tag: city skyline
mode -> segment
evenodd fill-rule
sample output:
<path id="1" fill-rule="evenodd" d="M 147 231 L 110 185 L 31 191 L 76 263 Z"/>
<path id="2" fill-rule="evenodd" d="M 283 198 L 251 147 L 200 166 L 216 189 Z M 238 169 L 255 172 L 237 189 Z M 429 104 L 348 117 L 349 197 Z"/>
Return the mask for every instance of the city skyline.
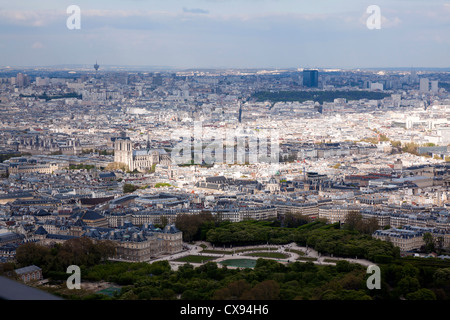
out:
<path id="1" fill-rule="evenodd" d="M 369 14 L 366 9 L 374 3 L 350 1 L 337 4 L 328 0 L 315 5 L 303 1 L 172 1 L 163 2 L 159 1 L 99 1 L 91 3 L 82 0 L 74 4 L 80 7 L 81 29 L 69 30 L 65 24 L 70 15 L 65 10 L 73 3 L 52 1 L 37 5 L 26 0 L 18 4 L 3 4 L 0 10 L 0 62 L 1 66 L 42 66 L 76 64 L 92 64 L 97 60 L 101 65 L 148 66 L 179 68 L 339 68 L 345 69 L 360 68 L 449 68 L 446 55 L 450 52 L 449 21 L 450 4 L 445 1 L 378 1 L 376 5 L 381 9 L 381 29 L 370 30 L 366 24 Z"/>
<path id="2" fill-rule="evenodd" d="M 141 300 L 156 304 L 148 310 L 163 310 L 165 315 L 277 315 L 299 310 L 306 301 L 360 300 L 393 301 L 450 300 L 450 64 L 450 0 L 307 1 L 301 0 L 159 0 L 35 1 L 0 2 L 0 284 L 0 299 Z M 235 302 L 213 307 L 219 300 Z"/>

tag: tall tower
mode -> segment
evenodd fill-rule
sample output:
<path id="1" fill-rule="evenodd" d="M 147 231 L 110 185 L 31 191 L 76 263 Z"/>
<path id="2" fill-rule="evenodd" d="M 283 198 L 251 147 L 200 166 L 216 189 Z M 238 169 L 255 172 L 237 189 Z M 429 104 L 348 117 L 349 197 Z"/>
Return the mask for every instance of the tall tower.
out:
<path id="1" fill-rule="evenodd" d="M 99 68 L 99 66 L 97 62 L 97 60 L 94 66 L 95 72 L 96 72 L 95 75 L 97 78 L 97 72 Z"/>
<path id="2" fill-rule="evenodd" d="M 150 141 L 150 135 L 148 131 L 147 136 L 147 150 L 148 152 L 151 148 Z"/>
<path id="3" fill-rule="evenodd" d="M 127 165 L 129 170 L 132 171 L 134 170 L 133 161 L 133 153 L 131 140 L 127 137 L 120 137 L 115 139 L 114 146 L 115 151 L 114 154 L 114 162 L 119 163 L 121 163 Z"/>
<path id="4" fill-rule="evenodd" d="M 238 120 L 240 124 L 242 121 L 242 104 L 240 100 L 239 101 L 239 113 Z"/>

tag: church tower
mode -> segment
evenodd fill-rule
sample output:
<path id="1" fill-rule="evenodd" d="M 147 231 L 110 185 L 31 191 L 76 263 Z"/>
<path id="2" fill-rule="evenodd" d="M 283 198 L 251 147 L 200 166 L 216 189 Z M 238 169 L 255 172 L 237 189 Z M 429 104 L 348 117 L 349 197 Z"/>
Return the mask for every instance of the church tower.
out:
<path id="1" fill-rule="evenodd" d="M 114 153 L 114 162 L 118 163 L 122 163 L 126 165 L 127 165 L 129 170 L 132 171 L 134 170 L 133 161 L 133 153 L 132 144 L 131 140 L 127 137 L 119 137 L 121 138 L 116 138 L 114 145 L 115 152 Z"/>

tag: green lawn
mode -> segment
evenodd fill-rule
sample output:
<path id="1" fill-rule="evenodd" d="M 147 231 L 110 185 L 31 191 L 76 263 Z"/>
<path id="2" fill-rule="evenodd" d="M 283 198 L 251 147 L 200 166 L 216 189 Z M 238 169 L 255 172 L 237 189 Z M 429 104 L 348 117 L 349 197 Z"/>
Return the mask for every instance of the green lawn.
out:
<path id="1" fill-rule="evenodd" d="M 300 257 L 296 259 L 302 261 L 317 261 L 317 258 L 309 257 Z"/>
<path id="2" fill-rule="evenodd" d="M 194 255 L 190 255 L 177 259 L 173 261 L 182 262 L 197 263 L 201 263 L 216 259 L 219 256 L 207 256 Z"/>
<path id="3" fill-rule="evenodd" d="M 235 250 L 236 253 L 248 252 L 249 251 L 276 251 L 277 249 L 278 248 L 262 247 L 258 247 L 256 248 L 251 248 L 245 249 Z"/>
<path id="4" fill-rule="evenodd" d="M 288 255 L 278 252 L 256 252 L 247 254 L 249 256 L 261 257 L 272 258 L 283 259 L 288 258 Z"/>
<path id="5" fill-rule="evenodd" d="M 230 255 L 228 254 L 233 254 L 233 252 L 231 251 L 219 250 L 215 250 L 205 249 L 207 250 L 202 250 L 202 253 L 219 254 L 225 254 Z"/>
<path id="6" fill-rule="evenodd" d="M 287 252 L 290 252 L 295 253 L 301 256 L 303 256 L 306 254 L 302 251 L 291 249 L 286 249 Z"/>
<path id="7" fill-rule="evenodd" d="M 324 262 L 331 262 L 335 263 L 341 260 L 337 259 L 326 258 L 325 257 Z"/>

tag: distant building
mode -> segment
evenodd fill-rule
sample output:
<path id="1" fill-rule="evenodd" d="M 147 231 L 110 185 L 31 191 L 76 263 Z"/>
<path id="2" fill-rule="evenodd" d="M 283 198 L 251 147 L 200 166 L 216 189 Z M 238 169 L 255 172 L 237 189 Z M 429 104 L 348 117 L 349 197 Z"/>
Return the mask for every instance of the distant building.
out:
<path id="1" fill-rule="evenodd" d="M 383 87 L 383 83 L 378 83 L 379 82 L 375 83 L 371 83 L 370 86 L 370 90 L 378 90 L 383 91 L 384 85 Z"/>
<path id="2" fill-rule="evenodd" d="M 318 70 L 304 70 L 303 73 L 303 86 L 308 87 L 318 87 Z"/>
<path id="3" fill-rule="evenodd" d="M 14 270 L 17 275 L 19 276 L 22 281 L 26 283 L 32 281 L 43 280 L 42 269 L 34 265 L 30 265 L 32 266 L 29 266 Z"/>
<path id="4" fill-rule="evenodd" d="M 70 217 L 74 219 L 78 218 L 82 220 L 87 226 L 92 227 L 108 227 L 108 223 L 107 218 L 93 210 L 85 210 L 87 211 L 77 213 L 71 216 L 73 217 Z"/>
<path id="5" fill-rule="evenodd" d="M 29 79 L 27 75 L 26 74 L 18 73 L 16 77 L 16 79 L 15 84 L 19 87 L 23 87 L 28 85 L 29 83 Z"/>
<path id="6" fill-rule="evenodd" d="M 431 81 L 431 92 L 437 92 L 439 91 L 438 82 L 439 81 Z"/>
<path id="7" fill-rule="evenodd" d="M 420 86 L 419 90 L 422 92 L 428 92 L 429 90 L 429 79 L 427 78 L 421 78 L 420 81 Z"/>
<path id="8" fill-rule="evenodd" d="M 120 228 L 114 229 L 88 229 L 84 235 L 94 240 L 108 240 L 113 241 L 116 245 L 117 250 L 116 255 L 110 259 L 113 260 L 134 262 L 143 262 L 148 261 L 153 258 L 167 254 L 173 254 L 183 251 L 182 233 L 173 225 L 168 225 L 163 229 L 156 228 L 152 225 L 145 225 L 139 228 L 128 222 Z"/>
<path id="9" fill-rule="evenodd" d="M 327 206 L 323 206 L 319 207 L 319 218 L 324 219 L 325 219 L 330 223 L 335 223 L 339 222 L 344 224 L 350 212 L 360 212 L 360 208 L 356 206 L 349 206 L 341 205 L 343 206 L 335 205 L 325 205 Z"/>

